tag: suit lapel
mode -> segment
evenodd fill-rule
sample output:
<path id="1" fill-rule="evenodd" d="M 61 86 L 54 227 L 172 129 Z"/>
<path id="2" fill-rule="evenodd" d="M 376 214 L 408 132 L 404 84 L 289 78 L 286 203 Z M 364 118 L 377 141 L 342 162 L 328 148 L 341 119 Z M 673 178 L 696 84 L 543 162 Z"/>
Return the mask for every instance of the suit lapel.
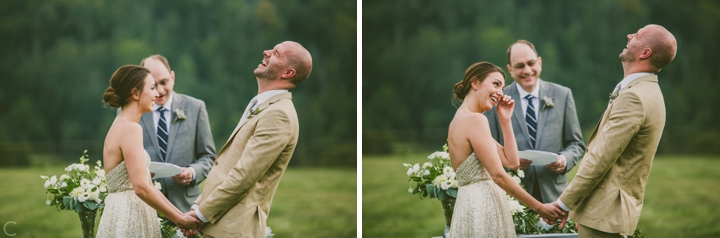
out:
<path id="1" fill-rule="evenodd" d="M 234 138 L 239 130 L 245 125 L 252 120 L 257 120 L 261 113 L 271 105 L 274 104 L 283 99 L 292 99 L 291 93 L 289 92 L 285 92 L 287 93 L 281 93 L 272 97 L 260 105 L 258 109 L 258 113 L 250 119 L 244 120 L 243 121 L 241 117 L 241 122 L 235 129 L 229 138 L 223 146 L 218 153 L 218 156 L 225 148 Z"/>
<path id="2" fill-rule="evenodd" d="M 517 104 L 515 105 L 513 114 L 518 116 L 513 116 L 512 119 L 515 124 L 513 128 L 518 128 L 521 130 L 527 144 L 527 148 L 532 148 L 530 142 L 528 131 L 526 123 L 524 119 L 524 114 L 522 110 L 522 106 Z M 517 100 L 523 100 L 519 95 L 517 88 L 516 81 L 507 87 L 508 91 L 508 95 Z"/>
<path id="3" fill-rule="evenodd" d="M 549 91 L 549 87 L 542 81 L 538 78 L 538 85 L 540 88 L 538 95 L 539 104 L 538 105 L 539 111 L 537 112 L 538 116 L 537 123 L 537 129 L 536 142 L 535 149 L 539 145 L 541 140 L 545 125 L 545 120 L 547 117 L 550 110 L 546 110 L 549 108 L 544 108 L 543 97 L 544 96 L 552 98 L 553 96 L 551 92 Z"/>
<path id="4" fill-rule="evenodd" d="M 157 154 L 157 158 L 162 158 L 159 148 L 159 145 L 157 139 L 157 132 L 156 132 L 154 123 L 153 119 L 153 115 L 154 111 L 149 113 L 144 113 L 141 117 L 140 124 L 141 122 L 148 135 L 150 135 L 150 140 L 152 143 L 154 147 Z"/>
<path id="5" fill-rule="evenodd" d="M 178 138 L 177 133 L 182 122 L 178 121 L 177 123 L 173 123 L 176 117 L 175 110 L 180 109 L 185 109 L 185 105 L 181 98 L 177 93 L 173 93 L 173 104 L 171 109 L 170 118 L 167 122 L 169 123 L 170 127 L 170 131 L 168 137 L 168 141 L 166 159 L 170 157 L 171 152 L 173 151 L 173 147 L 175 139 Z"/>

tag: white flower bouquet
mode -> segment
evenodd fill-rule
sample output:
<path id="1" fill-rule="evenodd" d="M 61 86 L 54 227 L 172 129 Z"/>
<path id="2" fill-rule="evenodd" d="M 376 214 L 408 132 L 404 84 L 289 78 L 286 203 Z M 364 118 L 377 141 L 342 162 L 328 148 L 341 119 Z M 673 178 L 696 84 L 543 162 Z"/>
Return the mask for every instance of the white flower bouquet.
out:
<path id="1" fill-rule="evenodd" d="M 409 178 L 410 186 L 407 192 L 414 194 L 419 194 L 421 198 L 425 197 L 436 198 L 441 201 L 445 201 L 448 199 L 452 199 L 456 198 L 457 194 L 458 183 L 455 177 L 455 172 L 452 167 L 446 145 L 443 151 L 437 151 L 431 154 L 427 157 L 429 161 L 422 164 L 417 163 L 413 165 L 405 163 L 403 165 L 407 170 L 407 174 Z"/>
<path id="2" fill-rule="evenodd" d="M 72 210 L 79 214 L 86 210 L 94 211 L 103 208 L 104 204 L 103 202 L 107 195 L 107 186 L 105 178 L 105 172 L 100 160 L 98 160 L 93 170 L 90 170 L 90 166 L 86 164 L 89 159 L 86 149 L 80 159 L 80 163 L 73 163 L 65 168 L 65 173 L 58 177 L 54 175 L 50 177 L 43 175 L 40 177 L 45 181 L 44 186 L 46 190 L 46 204 L 50 206 L 54 206 L 59 210 Z"/>

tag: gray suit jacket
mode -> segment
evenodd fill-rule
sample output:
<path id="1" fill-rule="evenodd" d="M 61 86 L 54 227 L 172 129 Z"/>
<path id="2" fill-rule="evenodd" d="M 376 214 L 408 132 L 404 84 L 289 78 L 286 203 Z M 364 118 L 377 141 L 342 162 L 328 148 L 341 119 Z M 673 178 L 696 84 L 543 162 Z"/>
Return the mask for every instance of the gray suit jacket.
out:
<path id="1" fill-rule="evenodd" d="M 522 181 L 528 193 L 533 194 L 534 189 L 540 189 L 543 203 L 554 202 L 568 185 L 565 173 L 575 166 L 586 150 L 578 120 L 573 97 L 570 89 L 560 85 L 538 79 L 540 104 L 538 114 L 538 120 L 535 150 L 547 151 L 562 154 L 566 159 L 566 167 L 564 173 L 558 174 L 550 171 L 543 165 L 530 165 L 525 171 L 525 177 Z M 531 149 L 530 141 L 522 107 L 519 100 L 525 100 L 520 98 L 517 87 L 515 82 L 504 88 L 504 94 L 509 95 L 517 101 L 512 116 L 512 125 L 519 151 Z M 498 120 L 496 107 L 484 113 L 488 118 L 492 136 L 502 144 L 504 141 Z M 549 107 L 544 104 L 545 97 L 551 98 L 555 106 Z M 536 179 L 540 188 L 534 186 Z"/>
<path id="2" fill-rule="evenodd" d="M 168 122 L 170 126 L 168 138 L 167 156 L 166 160 L 161 158 L 152 112 L 143 114 L 141 118 L 140 123 L 143 128 L 143 146 L 150 156 L 152 161 L 172 163 L 181 167 L 192 167 L 195 171 L 195 179 L 187 186 L 178 184 L 170 178 L 163 178 L 155 180 L 161 183 L 163 192 L 171 203 L 183 212 L 188 212 L 190 208 L 201 192 L 199 185 L 207 176 L 214 162 L 216 156 L 215 147 L 204 102 L 195 98 L 174 92 L 170 118 Z M 177 110 L 184 110 L 186 116 L 184 120 L 177 119 Z"/>

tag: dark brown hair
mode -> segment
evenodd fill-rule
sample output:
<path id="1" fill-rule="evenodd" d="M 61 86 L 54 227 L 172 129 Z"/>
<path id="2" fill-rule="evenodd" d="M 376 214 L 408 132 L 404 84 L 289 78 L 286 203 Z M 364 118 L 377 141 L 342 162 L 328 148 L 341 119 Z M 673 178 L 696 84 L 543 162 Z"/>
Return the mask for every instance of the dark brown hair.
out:
<path id="1" fill-rule="evenodd" d="M 505 75 L 503 70 L 499 67 L 491 63 L 487 62 L 479 62 L 470 66 L 466 71 L 463 80 L 455 84 L 453 88 L 454 98 L 460 101 L 464 100 L 467 95 L 472 87 L 472 82 L 476 81 L 482 82 L 490 73 L 497 72 L 501 73 L 504 79 Z"/>
<path id="2" fill-rule="evenodd" d="M 150 72 L 147 68 L 135 65 L 124 65 L 115 71 L 111 77 L 110 81 L 110 85 L 106 90 L 103 97 L 103 103 L 112 107 L 118 107 L 125 106 L 129 101 L 134 89 L 138 91 L 142 91 L 144 84 L 144 79 Z"/>
<path id="3" fill-rule="evenodd" d="M 511 59 L 511 50 L 514 45 L 519 44 L 525 44 L 529 46 L 534 52 L 537 55 L 535 56 L 539 56 L 533 44 L 530 42 L 526 40 L 521 39 L 512 44 L 510 46 L 507 50 L 508 64 L 512 64 Z"/>

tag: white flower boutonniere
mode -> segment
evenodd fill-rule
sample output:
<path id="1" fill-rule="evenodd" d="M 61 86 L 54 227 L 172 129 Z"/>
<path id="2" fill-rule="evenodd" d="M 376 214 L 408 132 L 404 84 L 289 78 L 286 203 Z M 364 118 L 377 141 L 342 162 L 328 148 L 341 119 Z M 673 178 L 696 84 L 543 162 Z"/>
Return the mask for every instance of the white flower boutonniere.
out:
<path id="1" fill-rule="evenodd" d="M 543 101 L 543 106 L 541 110 L 542 111 L 549 108 L 554 107 L 553 97 L 552 99 L 552 97 L 544 96 L 543 95 L 542 103 Z"/>
<path id="2" fill-rule="evenodd" d="M 174 120 L 173 119 L 173 124 L 177 122 L 179 120 L 185 120 L 186 118 L 185 109 L 175 109 L 175 111 L 174 111 L 176 116 Z"/>

